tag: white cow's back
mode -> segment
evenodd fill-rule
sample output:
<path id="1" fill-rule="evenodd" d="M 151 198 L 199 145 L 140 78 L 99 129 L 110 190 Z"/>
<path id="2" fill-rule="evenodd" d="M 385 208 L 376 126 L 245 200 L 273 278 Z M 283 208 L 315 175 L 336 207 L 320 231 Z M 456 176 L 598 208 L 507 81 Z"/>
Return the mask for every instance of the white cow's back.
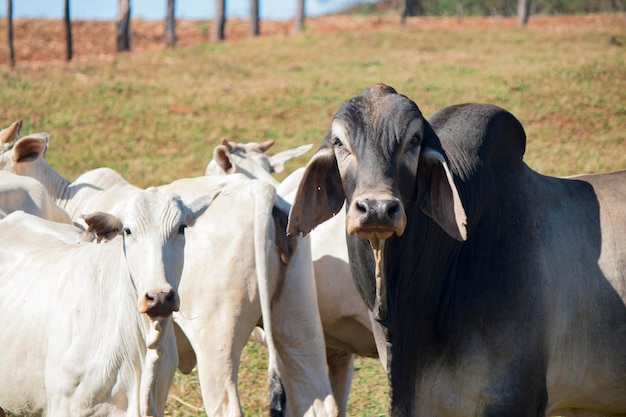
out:
<path id="1" fill-rule="evenodd" d="M 264 248 L 275 240 L 271 211 L 275 197 L 275 189 L 259 182 L 253 182 L 242 176 L 234 175 L 221 177 L 201 177 L 181 179 L 160 187 L 177 193 L 185 200 L 192 200 L 202 195 L 222 190 L 209 209 L 186 232 L 185 262 L 179 291 L 181 298 L 181 310 L 173 316 L 182 333 L 177 334 L 181 370 L 187 374 L 197 363 L 206 413 L 210 416 L 242 416 L 237 388 L 237 374 L 241 353 L 251 331 L 262 317 L 260 301 L 265 299 L 269 311 L 269 300 L 280 284 L 276 279 L 280 268 L 277 256 L 268 257 L 269 262 L 261 272 L 256 269 L 260 262 L 258 248 L 264 252 L 261 258 L 272 253 Z M 255 227 L 264 223 L 270 226 L 262 235 L 262 242 L 254 242 Z M 273 356 L 270 371 L 276 368 L 276 349 L 271 345 L 269 354 Z M 265 286 L 265 295 L 258 291 Z"/>
<path id="2" fill-rule="evenodd" d="M 32 178 L 18 175 L 5 171 L 0 171 L 0 213 L 2 217 L 14 211 L 21 210 L 27 213 L 58 222 L 67 223 L 72 223 L 71 219 L 66 212 L 56 205 L 55 201 L 50 197 L 42 184 L 38 181 Z"/>

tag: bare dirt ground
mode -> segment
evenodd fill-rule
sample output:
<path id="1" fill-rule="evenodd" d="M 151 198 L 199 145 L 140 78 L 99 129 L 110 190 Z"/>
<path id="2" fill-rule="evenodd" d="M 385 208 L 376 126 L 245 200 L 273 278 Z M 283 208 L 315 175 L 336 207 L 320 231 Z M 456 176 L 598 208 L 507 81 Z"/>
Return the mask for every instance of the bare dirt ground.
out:
<path id="1" fill-rule="evenodd" d="M 18 66 L 27 64 L 34 65 L 56 61 L 63 62 L 66 54 L 65 35 L 63 20 L 27 19 L 14 19 L 14 41 L 15 59 Z M 74 59 L 109 57 L 115 54 L 115 21 L 75 20 L 72 24 L 73 50 Z M 340 14 L 306 19 L 306 33 L 325 33 L 349 30 L 373 31 L 400 24 L 398 16 L 369 16 Z M 460 19 L 453 17 L 414 17 L 407 20 L 406 26 L 418 28 L 452 28 L 475 27 L 496 28 L 517 26 L 517 18 L 506 18 L 505 17 L 467 17 Z M 131 52 L 165 49 L 164 21 L 147 21 L 131 19 Z M 624 27 L 626 20 L 625 15 L 589 15 L 531 16 L 528 27 L 552 26 L 613 25 Z M 177 20 L 176 25 L 177 47 L 211 41 L 211 20 Z M 261 20 L 261 37 L 281 37 L 292 36 L 293 21 L 275 21 Z M 249 23 L 247 19 L 228 19 L 226 24 L 225 43 L 248 37 Z M 0 44 L 0 63 L 6 65 L 9 61 L 7 40 L 7 23 L 5 19 L 0 22 L 0 32 L 4 35 Z"/>

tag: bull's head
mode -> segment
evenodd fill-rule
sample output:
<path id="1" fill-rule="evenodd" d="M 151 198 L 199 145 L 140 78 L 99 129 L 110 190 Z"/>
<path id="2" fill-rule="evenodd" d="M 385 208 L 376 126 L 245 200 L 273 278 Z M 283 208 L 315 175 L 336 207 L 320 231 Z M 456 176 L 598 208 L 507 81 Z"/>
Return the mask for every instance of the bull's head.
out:
<path id="1" fill-rule="evenodd" d="M 402 236 L 407 222 L 406 205 L 418 204 L 422 211 L 433 219 L 453 238 L 464 241 L 467 237 L 466 217 L 444 153 L 437 136 L 415 103 L 389 86 L 378 84 L 367 88 L 358 95 L 346 101 L 333 118 L 331 129 L 319 149 L 307 165 L 292 207 L 287 232 L 292 235 L 306 234 L 319 224 L 336 214 L 346 200 L 347 204 L 346 232 L 370 241 L 377 261 L 377 281 L 376 314 L 382 319 L 386 314 L 385 290 L 382 264 L 384 241 L 394 235 Z"/>

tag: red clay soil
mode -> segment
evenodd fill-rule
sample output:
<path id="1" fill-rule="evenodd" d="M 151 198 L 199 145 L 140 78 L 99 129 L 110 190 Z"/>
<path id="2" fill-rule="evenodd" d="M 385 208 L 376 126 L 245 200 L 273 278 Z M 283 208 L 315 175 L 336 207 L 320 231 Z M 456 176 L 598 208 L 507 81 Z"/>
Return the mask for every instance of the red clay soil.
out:
<path id="1" fill-rule="evenodd" d="M 46 62 L 56 61 L 63 62 L 65 58 L 65 28 L 62 20 L 28 19 L 13 19 L 15 60 L 18 66 L 28 63 L 37 65 Z M 111 21 L 76 21 L 72 21 L 73 53 L 75 59 L 104 57 L 115 54 L 115 23 Z M 306 19 L 306 33 L 325 33 L 349 30 L 377 30 L 382 28 L 400 24 L 398 16 L 368 16 L 339 14 Z M 517 27 L 517 18 L 491 17 L 467 17 L 460 19 L 453 17 L 414 17 L 407 20 L 406 26 L 419 28 L 506 27 Z M 611 26 L 623 28 L 626 24 L 626 17 L 622 14 L 610 15 L 585 15 L 531 16 L 528 26 Z M 135 19 L 131 20 L 131 51 L 136 52 L 165 49 L 164 21 L 146 21 Z M 211 20 L 177 20 L 176 24 L 177 46 L 196 44 L 203 42 L 211 42 Z M 261 25 L 261 36 L 291 36 L 293 21 L 274 21 L 262 20 Z M 248 37 L 249 24 L 246 19 L 228 19 L 225 32 L 226 42 Z M 7 23 L 5 19 L 0 21 L 0 32 L 4 34 L 0 47 L 0 65 L 8 65 L 8 47 L 6 39 Z"/>

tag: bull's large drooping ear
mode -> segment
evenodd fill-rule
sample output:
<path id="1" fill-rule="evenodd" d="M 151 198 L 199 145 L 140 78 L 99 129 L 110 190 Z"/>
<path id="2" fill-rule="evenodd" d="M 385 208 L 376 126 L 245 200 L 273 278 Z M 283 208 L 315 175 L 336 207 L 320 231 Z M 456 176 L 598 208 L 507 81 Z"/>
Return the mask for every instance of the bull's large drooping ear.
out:
<path id="1" fill-rule="evenodd" d="M 36 133 L 20 138 L 15 144 L 13 150 L 13 159 L 17 162 L 22 163 L 33 162 L 42 157 L 46 153 L 49 137 L 47 133 Z"/>
<path id="2" fill-rule="evenodd" d="M 332 217 L 340 210 L 344 203 L 345 195 L 336 159 L 332 148 L 322 148 L 314 155 L 307 165 L 296 194 L 289 216 L 287 234 L 291 236 L 306 235 L 315 227 Z"/>
<path id="3" fill-rule="evenodd" d="M 313 144 L 308 144 L 297 147 L 285 150 L 278 153 L 274 155 L 269 157 L 269 161 L 272 171 L 278 173 L 283 171 L 285 162 L 291 159 L 301 155 L 309 151 Z"/>
<path id="4" fill-rule="evenodd" d="M 462 241 L 467 240 L 467 218 L 451 173 L 445 158 L 440 152 L 430 148 L 424 148 L 420 155 L 417 178 L 418 188 L 418 202 L 422 211 L 436 222 L 451 236 L 457 240 Z"/>

